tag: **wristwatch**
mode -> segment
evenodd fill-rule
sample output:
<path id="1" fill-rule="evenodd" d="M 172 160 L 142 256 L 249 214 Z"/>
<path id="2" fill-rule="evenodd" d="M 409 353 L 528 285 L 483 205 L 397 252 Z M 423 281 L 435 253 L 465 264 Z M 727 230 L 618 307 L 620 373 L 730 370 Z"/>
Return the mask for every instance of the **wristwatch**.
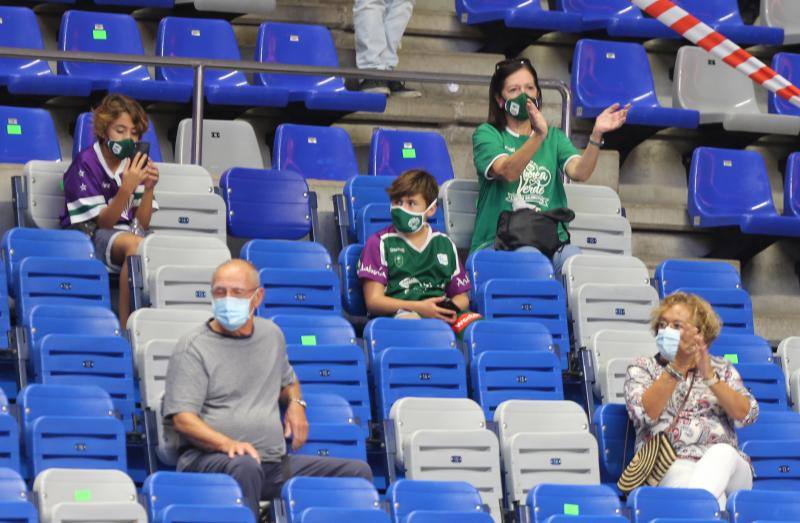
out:
<path id="1" fill-rule="evenodd" d="M 604 144 L 605 143 L 604 138 L 601 138 L 599 142 L 594 140 L 590 137 L 589 136 L 588 143 L 591 145 L 593 145 L 599 148 L 602 148 Z"/>
<path id="2" fill-rule="evenodd" d="M 307 408 L 307 402 L 301 398 L 292 398 L 288 401 L 297 403 L 300 405 L 304 408 Z"/>
<path id="3" fill-rule="evenodd" d="M 705 379 L 704 377 L 703 382 L 708 388 L 712 387 L 717 384 L 721 381 L 716 371 L 714 371 L 714 374 L 712 378 Z"/>

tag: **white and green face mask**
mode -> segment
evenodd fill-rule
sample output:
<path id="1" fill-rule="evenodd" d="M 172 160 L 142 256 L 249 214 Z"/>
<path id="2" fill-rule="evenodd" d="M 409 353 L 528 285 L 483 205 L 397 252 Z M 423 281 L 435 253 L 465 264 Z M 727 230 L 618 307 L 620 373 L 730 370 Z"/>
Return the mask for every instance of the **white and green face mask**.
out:
<path id="1" fill-rule="evenodd" d="M 414 233 L 420 230 L 423 226 L 425 222 L 425 215 L 433 206 L 436 202 L 432 202 L 423 212 L 415 212 L 409 211 L 398 205 L 391 206 L 391 216 L 393 225 L 398 232 L 405 233 Z"/>

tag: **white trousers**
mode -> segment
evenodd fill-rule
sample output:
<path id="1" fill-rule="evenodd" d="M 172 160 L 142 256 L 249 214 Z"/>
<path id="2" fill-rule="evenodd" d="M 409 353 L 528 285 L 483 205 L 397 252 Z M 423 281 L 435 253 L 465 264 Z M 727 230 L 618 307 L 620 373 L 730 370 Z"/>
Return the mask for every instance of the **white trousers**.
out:
<path id="1" fill-rule="evenodd" d="M 680 459 L 675 461 L 661 481 L 660 486 L 678 488 L 697 488 L 704 489 L 712 493 L 717 499 L 721 510 L 725 509 L 728 495 L 738 490 L 751 490 L 753 481 L 750 465 L 738 452 L 735 448 L 727 444 L 717 444 L 710 447 L 699 461 Z"/>
<path id="2" fill-rule="evenodd" d="M 355 0 L 353 11 L 355 35 L 356 57 L 357 68 L 387 70 L 394 69 L 398 63 L 398 51 L 401 38 L 411 17 L 416 0 Z"/>

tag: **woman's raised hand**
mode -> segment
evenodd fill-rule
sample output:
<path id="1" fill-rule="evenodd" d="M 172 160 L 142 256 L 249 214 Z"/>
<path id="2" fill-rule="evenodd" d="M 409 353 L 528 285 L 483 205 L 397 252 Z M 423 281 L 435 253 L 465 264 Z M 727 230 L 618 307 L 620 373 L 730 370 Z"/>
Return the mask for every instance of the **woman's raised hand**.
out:
<path id="1" fill-rule="evenodd" d="M 594 132 L 601 134 L 601 135 L 618 129 L 625 123 L 631 104 L 629 103 L 622 108 L 619 103 L 615 103 L 598 115 L 595 121 Z"/>

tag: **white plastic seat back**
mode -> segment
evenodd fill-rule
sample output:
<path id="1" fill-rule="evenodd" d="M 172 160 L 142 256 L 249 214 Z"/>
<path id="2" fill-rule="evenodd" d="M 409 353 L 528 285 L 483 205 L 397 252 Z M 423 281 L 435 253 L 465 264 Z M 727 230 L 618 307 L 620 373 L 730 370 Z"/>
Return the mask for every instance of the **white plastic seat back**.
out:
<path id="1" fill-rule="evenodd" d="M 179 445 L 179 438 L 173 427 L 171 420 L 165 421 L 162 415 L 163 398 L 165 390 L 166 378 L 169 361 L 177 340 L 155 339 L 147 342 L 144 346 L 140 376 L 141 392 L 145 407 L 155 413 L 157 442 L 156 453 L 162 462 L 169 465 L 174 465 L 177 461 Z"/>
<path id="2" fill-rule="evenodd" d="M 578 289 L 577 300 L 573 308 L 573 326 L 577 343 L 582 347 L 588 346 L 594 334 L 599 331 L 605 329 L 636 331 L 649 331 L 650 315 L 659 302 L 658 292 L 650 285 L 600 284 L 586 283 Z"/>
<path id="3" fill-rule="evenodd" d="M 470 247 L 472 239 L 476 214 L 476 205 L 479 189 L 478 181 L 458 179 L 453 179 L 445 182 L 440 189 L 440 196 L 442 200 L 446 226 L 448 236 L 452 239 L 458 248 L 466 249 Z"/>
<path id="4" fill-rule="evenodd" d="M 627 369 L 636 359 L 632 357 L 618 357 L 609 359 L 606 365 L 602 376 L 598 378 L 601 399 L 603 404 L 616 403 L 625 404 L 625 395 L 624 386 L 627 375 Z"/>
<path id="5" fill-rule="evenodd" d="M 63 176 L 70 164 L 66 162 L 42 161 L 34 160 L 26 163 L 23 169 L 23 176 L 27 189 L 27 197 L 25 213 L 26 222 L 38 228 L 51 229 L 60 229 L 60 215 L 65 205 L 63 185 Z"/>
<path id="6" fill-rule="evenodd" d="M 630 223 L 625 217 L 618 215 L 605 215 L 576 212 L 575 218 L 569 225 L 570 243 L 580 248 L 583 253 L 590 254 L 605 254 L 631 256 L 632 248 L 632 232 Z"/>
<path id="7" fill-rule="evenodd" d="M 494 415 L 494 420 L 497 425 L 499 435 L 503 444 L 513 436 L 518 433 L 537 432 L 541 433 L 554 432 L 587 432 L 589 428 L 588 419 L 586 413 L 580 405 L 574 402 L 565 400 L 556 401 L 552 400 L 508 400 L 501 403 L 497 408 Z"/>
<path id="8" fill-rule="evenodd" d="M 232 13 L 253 14 L 261 15 L 270 13 L 275 9 L 276 5 L 275 0 L 176 0 L 174 4 L 182 4 L 193 3 L 195 8 L 199 11 L 208 11 Z"/>
<path id="9" fill-rule="evenodd" d="M 783 339 L 779 344 L 777 350 L 777 355 L 780 359 L 781 366 L 783 370 L 786 382 L 788 387 L 792 375 L 800 368 L 800 336 L 794 336 Z"/>
<path id="10" fill-rule="evenodd" d="M 594 384 L 595 392 L 603 397 L 603 403 L 608 403 L 602 393 L 603 384 L 606 380 L 607 367 L 610 360 L 620 358 L 650 357 L 656 354 L 658 350 L 655 342 L 655 338 L 649 330 L 621 330 L 605 329 L 595 332 L 590 341 L 588 347 L 591 357 L 596 380 Z"/>
<path id="11" fill-rule="evenodd" d="M 622 216 L 622 206 L 620 198 L 616 191 L 609 187 L 605 186 L 599 186 L 580 183 L 566 183 L 564 186 L 569 208 L 573 210 L 576 214 L 585 213 Z"/>
<path id="12" fill-rule="evenodd" d="M 211 279 L 217 266 L 199 267 L 189 267 L 173 265 L 159 267 L 156 271 L 154 277 L 154 285 L 151 291 L 151 307 L 157 308 L 174 307 L 186 309 L 196 309 L 206 311 L 210 316 L 212 299 L 211 292 Z"/>
<path id="13" fill-rule="evenodd" d="M 642 284 L 649 285 L 649 274 L 647 268 L 643 262 L 634 256 L 616 256 L 612 257 L 594 254 L 581 254 L 570 257 L 564 264 L 563 271 L 569 307 L 572 311 L 577 295 L 577 291 L 580 286 L 587 283 L 620 284 Z"/>
<path id="14" fill-rule="evenodd" d="M 265 168 L 258 140 L 255 131 L 250 123 L 240 120 L 203 120 L 203 147 L 201 165 L 209 171 L 214 178 L 218 178 L 223 172 L 232 167 L 241 167 L 261 169 Z M 175 146 L 175 159 L 177 163 L 186 164 L 191 163 L 192 132 L 191 119 L 184 119 L 179 123 Z M 219 0 L 217 4 L 226 5 L 235 3 L 227 0 Z M 253 5 L 260 2 L 252 1 Z"/>
<path id="15" fill-rule="evenodd" d="M 152 216 L 149 228 L 154 232 L 162 234 L 195 235 L 206 235 L 215 237 L 222 241 L 226 241 L 226 216 L 227 212 L 224 200 L 218 194 L 186 194 L 170 192 L 161 192 L 157 197 L 159 208 Z"/>
<path id="16" fill-rule="evenodd" d="M 144 369 L 143 364 L 146 346 L 150 341 L 158 340 L 175 342 L 187 332 L 203 325 L 211 316 L 210 311 L 171 308 L 163 309 L 143 308 L 135 311 L 129 317 L 127 327 L 134 354 L 134 361 L 137 372 L 141 375 Z M 142 397 L 145 401 L 148 395 L 143 392 Z"/>
<path id="17" fill-rule="evenodd" d="M 162 193 L 201 194 L 212 194 L 214 191 L 214 183 L 210 174 L 204 167 L 197 165 L 173 163 L 156 163 L 159 170 L 159 180 L 155 190 L 155 196 L 158 201 Z"/>
<path id="18" fill-rule="evenodd" d="M 784 45 L 792 45 L 800 43 L 800 3 L 795 0 L 760 0 L 760 20 L 761 24 L 771 27 L 784 28 Z"/>

